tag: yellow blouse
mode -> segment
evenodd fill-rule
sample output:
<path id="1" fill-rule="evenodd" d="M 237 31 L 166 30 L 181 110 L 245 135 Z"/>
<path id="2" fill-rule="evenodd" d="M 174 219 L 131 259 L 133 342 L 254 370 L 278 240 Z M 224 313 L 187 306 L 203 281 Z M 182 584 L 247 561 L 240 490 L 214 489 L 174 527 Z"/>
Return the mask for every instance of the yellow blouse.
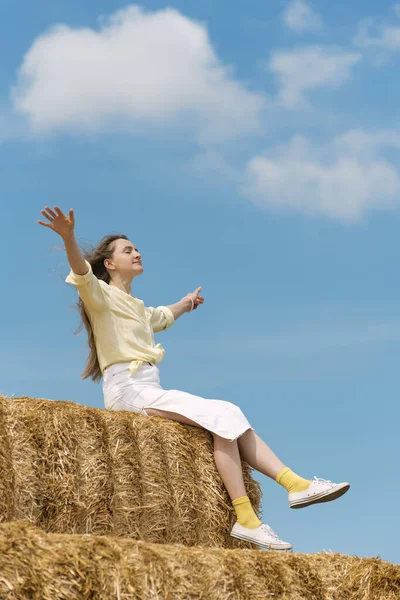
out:
<path id="1" fill-rule="evenodd" d="M 143 301 L 128 294 L 115 286 L 111 286 L 96 277 L 93 273 L 90 263 L 85 261 L 88 268 L 87 275 L 77 275 L 71 270 L 65 281 L 76 287 L 81 298 L 92 327 L 100 367 L 103 374 L 106 367 L 118 362 L 130 362 L 129 368 L 131 375 L 135 374 L 144 362 L 151 362 L 158 363 L 164 358 L 165 351 L 161 344 L 155 344 L 153 333 L 169 328 L 174 322 L 174 315 L 167 306 L 151 307 L 145 307 Z"/>

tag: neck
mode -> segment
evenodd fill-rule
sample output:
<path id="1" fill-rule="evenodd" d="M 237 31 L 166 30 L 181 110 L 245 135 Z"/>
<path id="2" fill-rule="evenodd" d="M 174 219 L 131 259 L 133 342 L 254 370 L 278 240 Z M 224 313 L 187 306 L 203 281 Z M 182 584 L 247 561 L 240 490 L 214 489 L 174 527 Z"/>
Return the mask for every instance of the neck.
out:
<path id="1" fill-rule="evenodd" d="M 131 281 L 133 281 L 129 278 L 124 278 L 124 277 L 120 275 L 116 275 L 116 277 L 110 281 L 109 285 L 117 288 L 120 289 L 130 295 L 132 295 L 131 290 Z"/>

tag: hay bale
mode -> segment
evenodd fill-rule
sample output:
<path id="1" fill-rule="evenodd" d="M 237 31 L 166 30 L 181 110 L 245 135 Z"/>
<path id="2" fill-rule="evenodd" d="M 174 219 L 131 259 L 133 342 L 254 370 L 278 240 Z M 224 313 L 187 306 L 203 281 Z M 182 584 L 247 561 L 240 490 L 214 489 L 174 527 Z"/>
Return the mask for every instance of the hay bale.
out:
<path id="1" fill-rule="evenodd" d="M 364 559 L 327 553 L 304 555 L 238 549 L 234 550 L 149 543 L 124 538 L 53 534 L 48 534 L 24 522 L 15 522 L 0 525 L 0 598 L 11 600 L 248 600 L 396 600 L 400 597 L 400 567 L 374 558 Z"/>
<path id="2" fill-rule="evenodd" d="M 157 417 L 148 417 L 126 411 L 117 412 L 83 406 L 70 402 L 25 398 L 8 398 L 0 396 L 0 521 L 25 520 L 51 533 L 113 535 L 156 543 L 213 546 L 229 548 L 249 548 L 248 544 L 232 538 L 229 533 L 235 519 L 235 512 L 215 465 L 212 436 L 204 430 Z M 259 483 L 252 479 L 250 466 L 243 461 L 244 478 L 248 494 L 256 511 L 260 514 L 261 491 Z"/>
<path id="3" fill-rule="evenodd" d="M 6 415 L 1 403 L 0 406 L 0 515 L 2 516 L 2 520 L 7 521 L 11 520 L 14 513 L 14 502 L 15 485 L 14 474 L 12 464 L 10 441 L 6 425 Z"/>

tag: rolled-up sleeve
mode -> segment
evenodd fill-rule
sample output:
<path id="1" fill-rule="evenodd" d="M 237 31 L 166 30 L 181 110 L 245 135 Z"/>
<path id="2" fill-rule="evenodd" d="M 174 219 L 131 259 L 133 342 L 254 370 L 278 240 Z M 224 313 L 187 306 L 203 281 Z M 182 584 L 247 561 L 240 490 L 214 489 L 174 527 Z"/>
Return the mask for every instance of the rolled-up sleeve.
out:
<path id="1" fill-rule="evenodd" d="M 168 329 L 175 321 L 172 311 L 166 306 L 160 306 L 155 308 L 153 307 L 145 307 L 148 314 L 149 320 L 154 332 L 157 332 Z"/>
<path id="2" fill-rule="evenodd" d="M 97 311 L 102 310 L 107 307 L 105 295 L 99 280 L 93 273 L 92 268 L 89 262 L 85 261 L 88 271 L 85 275 L 78 275 L 71 270 L 65 281 L 69 284 L 77 288 L 80 297 L 87 308 L 92 311 Z"/>

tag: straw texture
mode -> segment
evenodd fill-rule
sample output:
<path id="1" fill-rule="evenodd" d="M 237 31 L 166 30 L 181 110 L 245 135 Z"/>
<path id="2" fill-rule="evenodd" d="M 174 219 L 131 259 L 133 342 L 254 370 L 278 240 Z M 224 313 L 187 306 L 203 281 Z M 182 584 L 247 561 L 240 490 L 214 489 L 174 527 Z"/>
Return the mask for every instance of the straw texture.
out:
<path id="1" fill-rule="evenodd" d="M 40 399 L 0 397 L 0 521 L 25 520 L 48 532 L 111 535 L 158 543 L 243 548 L 251 546 L 228 535 L 235 520 L 235 512 L 215 465 L 212 436 L 206 430 L 157 417 L 147 417 L 136 413 L 110 411 L 82 406 L 75 403 Z M 251 476 L 251 468 L 243 461 L 244 477 L 249 496 L 255 509 L 259 514 L 261 497 L 260 486 Z"/>
<path id="2" fill-rule="evenodd" d="M 74 403 L 28 398 L 7 398 L 0 396 L 0 600 L 380 600 L 400 600 L 400 567 L 374 558 L 364 559 L 329 553 L 306 555 L 262 551 L 254 545 L 231 538 L 230 530 L 235 520 L 235 512 L 215 466 L 212 436 L 205 430 L 164 419 L 127 412 L 115 412 L 81 406 Z M 242 460 L 245 485 L 252 504 L 260 517 L 261 486 L 252 478 L 250 466 Z"/>
<path id="3" fill-rule="evenodd" d="M 46 534 L 23 521 L 0 525 L 0 597 L 12 600 L 274 600 L 397 600 L 400 596 L 400 567 L 374 558 L 362 559 L 334 554 L 300 555 L 272 552 L 194 547 L 190 548 L 178 545 L 154 544 L 121 538 L 55 534 Z"/>

